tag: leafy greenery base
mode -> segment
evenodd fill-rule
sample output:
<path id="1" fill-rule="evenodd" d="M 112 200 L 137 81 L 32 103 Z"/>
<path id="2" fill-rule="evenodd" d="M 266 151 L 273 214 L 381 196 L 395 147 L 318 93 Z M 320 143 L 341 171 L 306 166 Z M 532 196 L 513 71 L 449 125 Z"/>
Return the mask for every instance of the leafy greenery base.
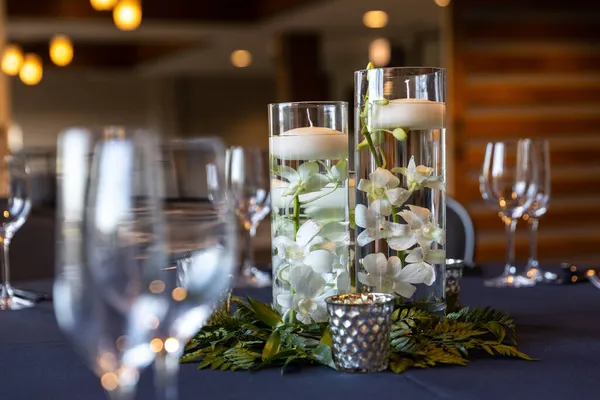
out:
<path id="1" fill-rule="evenodd" d="M 295 364 L 322 364 L 334 368 L 331 352 L 331 339 L 327 322 L 309 325 L 284 323 L 280 315 L 268 305 L 249 298 L 247 303 L 238 298 L 234 298 L 237 309 L 233 316 L 222 310 L 216 313 L 208 324 L 187 345 L 182 362 L 199 361 L 198 369 L 208 368 L 226 370 L 254 370 L 274 366 L 285 367 Z M 511 317 L 501 312 L 487 308 L 462 308 L 457 312 L 440 317 L 416 308 L 395 309 L 392 319 L 390 370 L 396 373 L 401 373 L 412 367 L 427 368 L 442 364 L 467 365 L 471 355 L 483 351 L 493 356 L 505 356 L 533 360 L 516 348 L 516 327 Z"/>

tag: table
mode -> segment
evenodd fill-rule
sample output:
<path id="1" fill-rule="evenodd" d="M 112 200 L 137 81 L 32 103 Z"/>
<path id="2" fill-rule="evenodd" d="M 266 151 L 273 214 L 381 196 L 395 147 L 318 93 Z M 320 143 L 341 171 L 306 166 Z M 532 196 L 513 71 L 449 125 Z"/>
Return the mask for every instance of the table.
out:
<path id="1" fill-rule="evenodd" d="M 545 285 L 524 289 L 495 289 L 483 287 L 481 278 L 468 277 L 463 280 L 461 299 L 465 305 L 487 305 L 509 312 L 518 323 L 520 349 L 542 361 L 532 362 L 508 359 L 491 359 L 485 356 L 473 360 L 468 367 L 451 366 L 425 370 L 412 370 L 402 375 L 395 375 L 389 372 L 361 375 L 339 373 L 325 367 L 309 367 L 281 375 L 279 368 L 250 373 L 242 372 L 197 371 L 194 364 L 183 364 L 180 376 L 180 399 L 284 399 L 288 400 L 360 398 L 401 399 L 489 399 L 598 399 L 600 388 L 600 291 L 589 284 Z M 0 313 L 0 400 L 41 400 L 106 400 L 98 380 L 81 361 L 56 325 L 51 302 L 45 302 L 30 310 Z M 141 377 L 138 399 L 153 399 L 152 372 L 147 370 Z M 50 289 L 49 281 L 20 286 L 24 288 Z M 268 290 L 252 292 L 253 297 L 268 298 Z"/>

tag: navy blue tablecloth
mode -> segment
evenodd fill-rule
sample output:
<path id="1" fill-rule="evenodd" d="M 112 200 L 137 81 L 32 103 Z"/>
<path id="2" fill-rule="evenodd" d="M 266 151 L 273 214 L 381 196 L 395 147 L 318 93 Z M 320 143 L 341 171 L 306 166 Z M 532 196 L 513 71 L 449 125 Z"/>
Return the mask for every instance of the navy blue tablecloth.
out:
<path id="1" fill-rule="evenodd" d="M 309 367 L 281 375 L 279 368 L 251 373 L 241 372 L 197 371 L 194 364 L 183 364 L 180 376 L 180 399 L 284 399 L 288 400 L 373 398 L 388 399 L 491 399 L 599 399 L 600 393 L 600 291 L 588 284 L 580 284 L 559 286 L 545 285 L 524 289 L 495 289 L 483 287 L 481 278 L 464 278 L 461 300 L 464 305 L 487 305 L 509 312 L 518 323 L 520 348 L 541 361 L 531 362 L 508 359 L 492 359 L 484 356 L 473 360 L 468 367 L 444 367 L 426 370 L 412 370 L 402 375 L 395 375 L 388 372 L 364 375 L 355 375 L 340 373 L 324 367 Z M 106 400 L 98 380 L 82 362 L 58 329 L 50 301 L 31 309 L 15 312 L 0 312 L 0 400 L 34 399 L 45 400 Z M 153 399 L 151 370 L 142 374 L 137 399 Z M 264 298 L 269 296 L 267 291 L 252 294 Z M 48 281 L 36 287 L 50 289 Z"/>

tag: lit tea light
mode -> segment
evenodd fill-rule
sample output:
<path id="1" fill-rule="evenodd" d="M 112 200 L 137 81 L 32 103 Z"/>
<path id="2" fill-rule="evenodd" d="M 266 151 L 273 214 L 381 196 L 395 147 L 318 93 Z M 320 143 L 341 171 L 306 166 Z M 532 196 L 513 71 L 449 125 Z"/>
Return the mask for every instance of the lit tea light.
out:
<path id="1" fill-rule="evenodd" d="M 338 160 L 347 157 L 348 147 L 348 136 L 339 131 L 332 129 L 320 127 L 303 127 L 286 131 L 277 136 L 271 137 L 271 153 L 281 160 Z"/>
<path id="2" fill-rule="evenodd" d="M 421 99 L 395 99 L 390 101 L 386 105 L 374 103 L 369 116 L 369 128 L 374 129 L 407 128 L 413 130 L 419 130 L 440 129 L 444 127 L 445 103 Z"/>

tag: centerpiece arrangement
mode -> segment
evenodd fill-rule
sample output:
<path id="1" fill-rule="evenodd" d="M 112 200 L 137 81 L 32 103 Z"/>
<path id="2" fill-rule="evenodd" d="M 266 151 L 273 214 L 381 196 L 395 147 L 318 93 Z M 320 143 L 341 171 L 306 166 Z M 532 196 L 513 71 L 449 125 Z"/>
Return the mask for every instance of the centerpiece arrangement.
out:
<path id="1" fill-rule="evenodd" d="M 345 371 L 372 372 L 388 368 L 398 374 L 412 367 L 427 368 L 442 364 L 466 365 L 471 354 L 481 351 L 489 354 L 532 360 L 516 348 L 515 324 L 508 315 L 489 308 L 463 308 L 447 315 L 444 294 L 445 272 L 445 145 L 444 141 L 445 73 L 440 69 L 373 68 L 356 72 L 356 103 L 355 210 L 348 209 L 348 162 L 347 105 L 341 102 L 304 102 L 269 105 L 273 267 L 273 302 L 271 306 L 249 298 L 247 302 L 235 297 L 236 312 L 232 315 L 221 309 L 189 343 L 182 361 L 199 361 L 198 369 L 253 370 L 271 366 L 287 367 L 294 364 L 322 364 Z M 351 279 L 349 272 L 350 213 L 356 226 L 354 256 L 356 293 L 350 295 Z"/>

